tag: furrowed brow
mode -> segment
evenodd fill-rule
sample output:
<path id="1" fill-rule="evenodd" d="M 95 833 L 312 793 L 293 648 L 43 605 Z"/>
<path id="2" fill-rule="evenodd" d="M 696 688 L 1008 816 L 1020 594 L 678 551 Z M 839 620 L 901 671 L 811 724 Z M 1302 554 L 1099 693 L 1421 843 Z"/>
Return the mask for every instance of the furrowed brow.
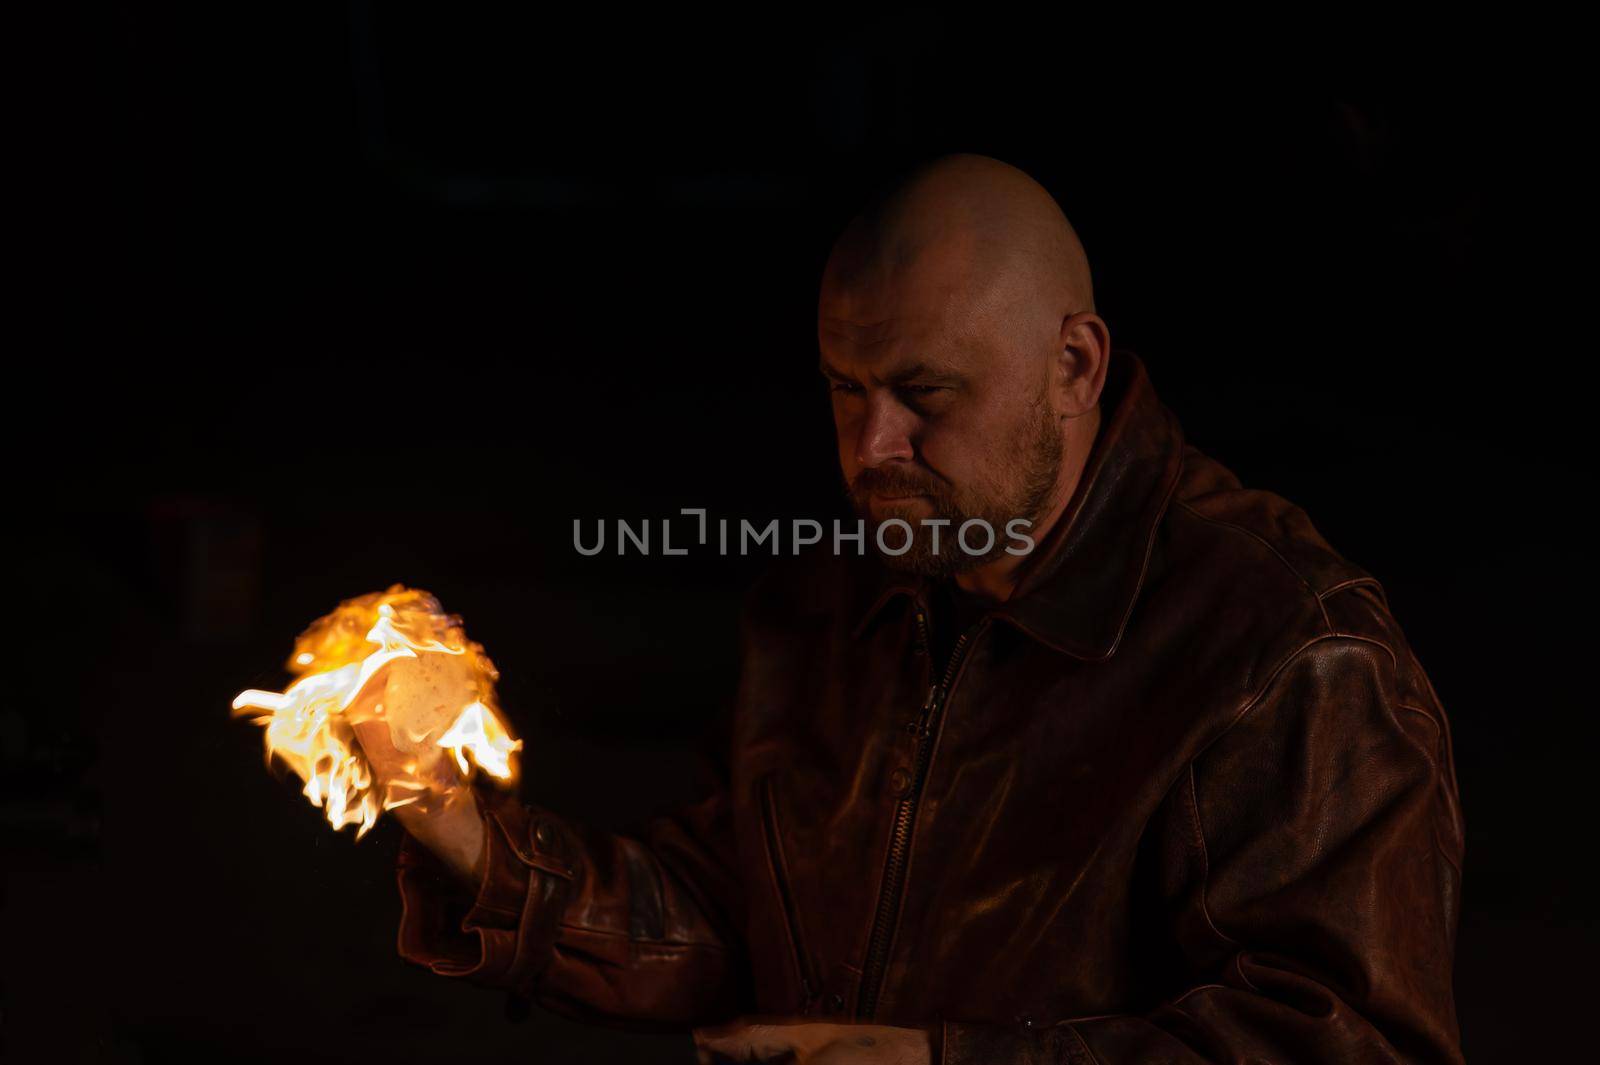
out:
<path id="1" fill-rule="evenodd" d="M 961 384 L 966 378 L 958 372 L 938 365 L 919 362 L 897 370 L 879 379 L 882 384 L 892 387 L 913 383 L 947 386 Z M 819 371 L 828 379 L 845 382 L 856 382 L 855 376 L 837 369 L 823 359 L 819 361 Z"/>
<path id="2" fill-rule="evenodd" d="M 889 374 L 884 380 L 887 385 L 896 386 L 914 382 L 919 384 L 942 385 L 952 385 L 961 383 L 965 378 L 955 371 L 936 364 L 918 363 Z"/>

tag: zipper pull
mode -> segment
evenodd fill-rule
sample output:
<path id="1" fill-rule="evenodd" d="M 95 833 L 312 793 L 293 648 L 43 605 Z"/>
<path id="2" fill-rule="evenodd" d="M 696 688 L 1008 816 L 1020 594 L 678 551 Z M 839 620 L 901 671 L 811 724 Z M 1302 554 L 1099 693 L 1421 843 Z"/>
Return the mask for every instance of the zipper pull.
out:
<path id="1" fill-rule="evenodd" d="M 921 737 L 929 734 L 929 722 L 933 714 L 937 709 L 943 697 L 942 685 L 936 684 L 930 687 L 918 718 L 907 722 L 903 729 L 909 734 Z"/>

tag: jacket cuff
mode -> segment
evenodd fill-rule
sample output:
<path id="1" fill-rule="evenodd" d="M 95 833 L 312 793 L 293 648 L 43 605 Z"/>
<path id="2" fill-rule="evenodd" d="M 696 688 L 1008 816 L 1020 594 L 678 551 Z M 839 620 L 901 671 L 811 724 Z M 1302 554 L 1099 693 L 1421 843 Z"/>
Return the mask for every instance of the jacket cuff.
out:
<path id="1" fill-rule="evenodd" d="M 466 887 L 446 866 L 409 835 L 403 839 L 398 862 L 398 879 L 402 905 L 398 945 L 400 956 L 442 975 L 464 977 L 491 986 L 517 988 L 535 980 L 549 962 L 575 871 L 573 856 L 576 852 L 565 827 L 553 816 L 526 808 L 512 795 L 473 790 L 484 824 L 484 871 L 475 891 Z"/>
<path id="2" fill-rule="evenodd" d="M 933 1056 L 934 1065 L 1099 1065 L 1071 1024 L 1037 1027 L 1021 1024 L 960 1023 L 945 1021 L 936 1042 L 938 1046 Z"/>

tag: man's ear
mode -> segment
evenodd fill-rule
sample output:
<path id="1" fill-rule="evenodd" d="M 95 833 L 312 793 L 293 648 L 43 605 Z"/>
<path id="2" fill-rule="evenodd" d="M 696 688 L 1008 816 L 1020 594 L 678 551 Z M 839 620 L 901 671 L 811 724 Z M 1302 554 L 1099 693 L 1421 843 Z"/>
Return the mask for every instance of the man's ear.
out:
<path id="1" fill-rule="evenodd" d="M 1066 316 L 1061 325 L 1054 389 L 1058 412 L 1065 417 L 1078 417 L 1095 408 L 1104 385 L 1110 350 L 1109 328 L 1096 313 L 1085 311 Z"/>

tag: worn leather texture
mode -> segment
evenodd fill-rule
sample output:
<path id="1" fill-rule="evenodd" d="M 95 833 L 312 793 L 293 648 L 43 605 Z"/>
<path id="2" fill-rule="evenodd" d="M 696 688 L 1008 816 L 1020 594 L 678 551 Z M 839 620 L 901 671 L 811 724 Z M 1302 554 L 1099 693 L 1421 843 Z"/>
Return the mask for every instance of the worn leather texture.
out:
<path id="1" fill-rule="evenodd" d="M 949 661 L 932 661 L 925 634 L 934 600 L 923 580 L 895 575 L 870 558 L 807 555 L 778 567 L 752 591 L 744 611 L 738 692 L 718 785 L 701 801 L 617 836 L 507 796 L 482 798 L 490 823 L 487 872 L 475 898 L 455 895 L 436 864 L 413 843 L 403 848 L 401 952 L 412 960 L 513 991 L 566 1015 L 625 1025 L 693 1026 L 753 1013 L 932 1027 L 943 1064 L 1053 1062 L 1460 1062 L 1451 980 L 1464 845 L 1447 721 L 1376 580 L 1332 551 L 1300 510 L 1274 495 L 1250 489 L 1186 442 L 1134 356 L 1120 351 L 1112 359 L 1101 434 L 1068 514 L 1035 551 L 1016 596 L 977 621 Z"/>

